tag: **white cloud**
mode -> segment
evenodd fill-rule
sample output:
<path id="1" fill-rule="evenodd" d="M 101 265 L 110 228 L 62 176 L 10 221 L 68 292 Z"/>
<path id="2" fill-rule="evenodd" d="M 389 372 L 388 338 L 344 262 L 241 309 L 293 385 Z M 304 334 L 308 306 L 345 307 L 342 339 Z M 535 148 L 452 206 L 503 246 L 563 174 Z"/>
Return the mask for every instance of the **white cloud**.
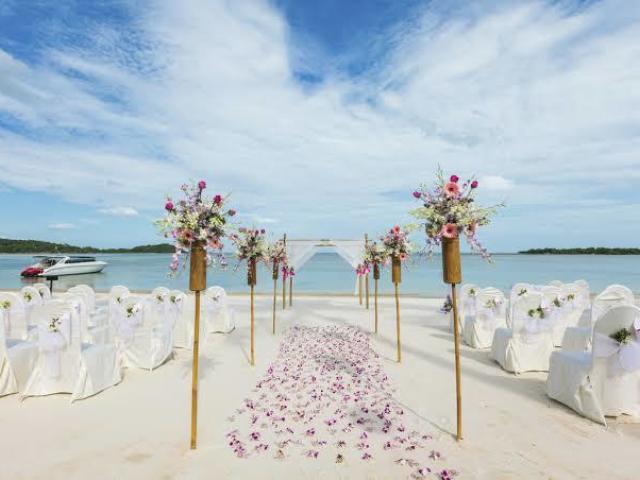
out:
<path id="1" fill-rule="evenodd" d="M 76 225 L 75 225 L 71 223 L 53 223 L 55 224 L 50 224 L 49 223 L 48 228 L 54 230 L 66 230 L 77 229 Z"/>
<path id="2" fill-rule="evenodd" d="M 119 217 L 131 217 L 138 216 L 139 212 L 135 208 L 131 207 L 126 207 L 123 206 L 119 207 L 115 207 L 99 209 L 100 213 L 107 215 Z"/>
<path id="3" fill-rule="evenodd" d="M 280 219 L 278 225 L 295 235 L 324 235 L 329 231 L 352 236 L 406 219 L 412 189 L 423 181 L 430 181 L 437 163 L 462 177 L 476 173 L 482 181 L 478 197 L 489 202 L 508 191 L 510 205 L 519 208 L 518 222 L 526 229 L 536 229 L 533 219 L 552 204 L 579 205 L 592 198 L 609 199 L 611 213 L 629 196 L 638 198 L 634 186 L 640 177 L 638 126 L 640 122 L 640 64 L 636 46 L 640 41 L 640 14 L 618 0 L 599 1 L 570 15 L 559 4 L 503 2 L 488 10 L 474 9 L 466 16 L 447 18 L 427 9 L 412 28 L 398 26 L 390 55 L 374 62 L 377 68 L 356 79 L 334 73 L 309 92 L 292 79 L 288 26 L 279 11 L 263 0 L 237 2 L 193 0 L 181 3 L 156 1 L 139 11 L 136 24 L 145 51 L 132 51 L 123 34 L 105 28 L 85 34 L 95 38 L 95 48 L 51 45 L 42 64 L 27 64 L 0 50 L 0 110 L 39 134 L 25 137 L 0 127 L 0 162 L 3 183 L 14 188 L 48 192 L 73 201 L 93 205 L 127 205 L 136 210 L 162 209 L 163 195 L 187 179 L 207 178 L 212 193 L 232 191 L 232 202 L 239 211 L 260 211 L 264 220 Z M 407 192 L 407 199 L 386 197 L 388 191 Z M 583 227 L 577 220 L 572 227 L 577 236 Z M 306 52 L 296 49 L 297 59 Z"/>

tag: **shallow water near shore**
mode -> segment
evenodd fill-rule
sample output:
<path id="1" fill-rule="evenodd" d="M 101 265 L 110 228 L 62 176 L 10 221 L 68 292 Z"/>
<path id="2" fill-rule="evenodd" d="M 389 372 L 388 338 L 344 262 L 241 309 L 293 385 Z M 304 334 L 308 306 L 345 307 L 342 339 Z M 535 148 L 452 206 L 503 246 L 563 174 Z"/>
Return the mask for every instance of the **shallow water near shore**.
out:
<path id="1" fill-rule="evenodd" d="M 626 285 L 636 293 L 640 292 L 640 256 L 552 255 L 495 254 L 491 264 L 474 255 L 463 255 L 463 281 L 483 286 L 493 286 L 507 291 L 513 283 L 522 281 L 541 284 L 554 280 L 567 282 L 578 279 L 588 280 L 593 292 L 600 291 L 609 284 L 616 283 Z M 166 254 L 98 254 L 97 258 L 109 263 L 101 274 L 81 275 L 62 277 L 55 283 L 54 289 L 63 290 L 80 283 L 88 284 L 98 291 L 105 291 L 114 285 L 125 285 L 132 290 L 147 291 L 161 285 L 173 288 L 186 289 L 188 284 L 188 272 L 184 271 L 175 278 L 169 278 L 167 274 L 170 256 Z M 303 266 L 295 277 L 294 292 L 316 294 L 350 294 L 354 292 L 355 276 L 350 266 L 334 252 L 319 252 Z M 449 290 L 442 282 L 440 256 L 436 255 L 431 260 L 416 257 L 404 268 L 401 289 L 401 293 L 434 297 L 441 297 Z M 36 280 L 20 278 L 19 272 L 34 261 L 30 255 L 0 255 L 0 289 L 17 289 Z M 247 291 L 245 265 L 237 268 L 232 261 L 226 271 L 208 270 L 208 285 L 221 285 L 231 293 L 242 293 Z M 270 269 L 264 266 L 259 266 L 257 293 L 271 293 L 273 286 Z M 380 294 L 393 292 L 389 269 L 383 269 L 379 285 Z M 373 293 L 373 278 L 369 279 Z"/>

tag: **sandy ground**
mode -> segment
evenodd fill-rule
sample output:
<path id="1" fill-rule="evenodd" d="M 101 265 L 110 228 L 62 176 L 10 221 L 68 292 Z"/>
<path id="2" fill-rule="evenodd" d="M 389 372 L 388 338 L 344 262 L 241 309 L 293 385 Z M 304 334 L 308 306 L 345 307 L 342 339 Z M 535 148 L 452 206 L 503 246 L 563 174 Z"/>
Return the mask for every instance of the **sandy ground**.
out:
<path id="1" fill-rule="evenodd" d="M 189 351 L 177 351 L 173 359 L 153 372 L 127 369 L 123 383 L 90 399 L 71 404 L 67 395 L 30 398 L 21 403 L 17 395 L 0 398 L 0 479 L 127 479 L 406 478 L 405 472 L 375 461 L 363 462 L 358 459 L 338 464 L 331 458 L 277 460 L 267 455 L 259 458 L 238 459 L 226 444 L 225 435 L 229 430 L 228 418 L 239 407 L 275 357 L 281 335 L 271 335 L 271 298 L 259 296 L 256 307 L 256 367 L 248 365 L 249 327 L 247 297 L 235 296 L 230 298 L 236 312 L 237 329 L 228 336 L 212 335 L 202 344 L 201 357 L 199 444 L 197 451 L 189 451 L 190 386 L 191 358 Z M 455 429 L 455 401 L 452 337 L 448 331 L 447 318 L 438 312 L 441 301 L 405 297 L 402 301 L 403 364 L 395 363 L 395 323 L 393 299 L 386 297 L 380 302 L 380 333 L 370 338 L 397 390 L 396 399 L 434 435 L 434 445 L 445 457 L 443 465 L 460 471 L 460 478 L 489 479 L 624 479 L 637 478 L 640 446 L 640 425 L 615 420 L 606 428 L 582 418 L 545 396 L 545 374 L 510 375 L 488 360 L 487 353 L 462 346 L 464 419 L 464 442 L 456 443 L 450 435 Z M 291 325 L 347 324 L 373 330 L 373 307 L 368 312 L 350 297 L 298 297 L 292 309 L 278 312 L 279 333 Z"/>

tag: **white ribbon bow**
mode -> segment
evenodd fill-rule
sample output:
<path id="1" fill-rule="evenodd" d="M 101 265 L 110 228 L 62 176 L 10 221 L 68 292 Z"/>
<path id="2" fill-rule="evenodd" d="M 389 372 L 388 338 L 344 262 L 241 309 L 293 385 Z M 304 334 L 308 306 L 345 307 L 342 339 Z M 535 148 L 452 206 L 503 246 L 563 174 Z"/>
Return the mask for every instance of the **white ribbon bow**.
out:
<path id="1" fill-rule="evenodd" d="M 618 362 L 621 368 L 627 372 L 631 373 L 640 370 L 640 343 L 637 341 L 631 341 L 628 343 L 620 343 L 613 339 L 605 335 L 595 332 L 593 342 L 593 353 L 595 357 L 602 358 L 608 358 L 616 354 Z M 633 327 L 637 328 L 639 321 L 637 320 Z"/>

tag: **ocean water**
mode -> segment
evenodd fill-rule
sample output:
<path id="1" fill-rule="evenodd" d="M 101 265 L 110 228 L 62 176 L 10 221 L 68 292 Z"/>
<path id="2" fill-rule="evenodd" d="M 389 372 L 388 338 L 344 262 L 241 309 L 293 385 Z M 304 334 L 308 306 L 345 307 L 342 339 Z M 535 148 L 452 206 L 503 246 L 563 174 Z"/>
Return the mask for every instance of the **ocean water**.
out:
<path id="1" fill-rule="evenodd" d="M 592 292 L 600 291 L 609 284 L 616 283 L 626 285 L 636 293 L 640 293 L 640 256 L 581 256 L 496 254 L 491 265 L 474 255 L 462 255 L 463 281 L 483 286 L 493 286 L 507 291 L 515 283 L 520 281 L 543 284 L 553 280 L 570 281 L 583 278 L 589 282 Z M 188 271 L 183 272 L 175 278 L 167 278 L 170 256 L 166 254 L 106 254 L 95 256 L 109 264 L 101 274 L 82 275 L 61 277 L 54 285 L 54 290 L 63 290 L 80 283 L 88 284 L 98 291 L 106 291 L 114 285 L 124 285 L 133 290 L 144 291 L 159 286 L 182 289 L 186 289 L 188 285 Z M 294 292 L 350 294 L 355 290 L 355 275 L 350 266 L 336 254 L 330 251 L 318 253 L 302 267 L 295 277 Z M 443 296 L 449 288 L 442 283 L 441 258 L 436 255 L 430 260 L 415 257 L 404 269 L 401 287 L 402 293 L 430 296 Z M 34 261 L 30 255 L 0 255 L 0 289 L 17 289 L 35 281 L 20 277 L 20 271 Z M 208 270 L 208 285 L 220 285 L 232 293 L 246 292 L 246 270 L 243 265 L 239 268 L 232 262 L 226 271 Z M 272 291 L 273 283 L 270 270 L 265 266 L 259 266 L 257 293 L 268 293 Z M 379 283 L 379 292 L 390 294 L 393 290 L 389 269 L 383 269 Z M 373 281 L 371 276 L 371 291 L 373 291 Z"/>

